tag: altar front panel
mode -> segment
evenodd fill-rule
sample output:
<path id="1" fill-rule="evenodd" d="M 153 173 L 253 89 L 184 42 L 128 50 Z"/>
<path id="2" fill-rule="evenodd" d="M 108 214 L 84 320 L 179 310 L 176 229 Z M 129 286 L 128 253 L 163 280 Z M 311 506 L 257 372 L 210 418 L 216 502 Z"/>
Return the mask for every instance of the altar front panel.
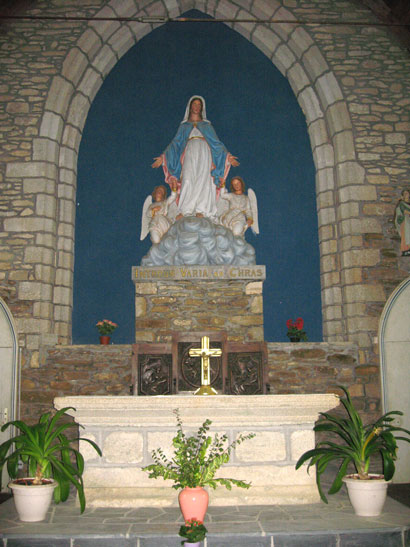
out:
<path id="1" fill-rule="evenodd" d="M 186 432 L 191 434 L 207 418 L 212 421 L 211 433 L 226 433 L 231 442 L 241 433 L 256 432 L 256 437 L 241 444 L 232 454 L 230 462 L 219 470 L 219 476 L 247 480 L 253 484 L 249 490 L 234 487 L 230 492 L 222 486 L 209 492 L 211 505 L 237 505 L 301 504 L 319 502 L 314 470 L 307 474 L 305 467 L 295 471 L 295 463 L 302 453 L 315 446 L 313 427 L 319 414 L 337 406 L 338 398 L 333 394 L 312 395 L 200 396 L 112 397 L 59 397 L 54 400 L 56 409 L 71 406 L 77 409 L 68 411 L 82 427 L 81 436 L 95 440 L 102 449 L 104 455 L 100 459 L 87 443 L 82 442 L 80 448 L 86 463 L 84 478 L 87 503 L 90 507 L 132 507 L 177 505 L 177 491 L 172 488 L 172 482 L 161 479 L 150 479 L 141 468 L 152 462 L 150 452 L 160 446 L 168 457 L 172 457 L 172 438 L 177 430 L 173 409 L 179 409 Z"/>

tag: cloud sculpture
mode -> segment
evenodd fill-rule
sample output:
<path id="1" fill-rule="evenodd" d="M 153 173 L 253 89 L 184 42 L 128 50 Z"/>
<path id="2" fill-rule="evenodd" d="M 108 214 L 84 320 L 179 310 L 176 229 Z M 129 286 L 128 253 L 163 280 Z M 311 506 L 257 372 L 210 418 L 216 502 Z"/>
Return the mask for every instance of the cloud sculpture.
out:
<path id="1" fill-rule="evenodd" d="M 148 253 L 141 261 L 141 266 L 188 265 L 252 265 L 256 264 L 254 248 L 242 237 L 234 236 L 230 230 L 221 225 L 215 224 L 205 217 L 184 217 L 174 223 L 158 244 L 152 246 Z"/>

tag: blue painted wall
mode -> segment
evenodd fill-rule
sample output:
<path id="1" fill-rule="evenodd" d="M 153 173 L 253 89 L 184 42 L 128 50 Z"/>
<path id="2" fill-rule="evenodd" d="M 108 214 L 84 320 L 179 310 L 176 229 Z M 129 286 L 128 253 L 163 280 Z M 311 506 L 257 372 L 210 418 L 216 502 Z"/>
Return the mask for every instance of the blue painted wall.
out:
<path id="1" fill-rule="evenodd" d="M 265 56 L 245 39 L 221 23 L 169 23 L 148 34 L 120 60 L 105 80 L 89 111 L 79 152 L 75 254 L 73 331 L 73 343 L 96 343 L 98 334 L 94 324 L 104 317 L 120 324 L 113 336 L 113 343 L 134 343 L 134 288 L 131 278 L 131 267 L 139 263 L 150 247 L 149 237 L 143 242 L 139 241 L 140 221 L 143 202 L 154 186 L 163 182 L 162 169 L 151 170 L 152 158 L 160 154 L 173 137 L 182 118 L 188 98 L 195 93 L 205 96 L 208 118 L 230 152 L 239 157 L 241 165 L 229 173 L 242 176 L 258 196 L 260 235 L 256 237 L 249 229 L 245 237 L 256 249 L 257 263 L 267 265 L 267 277 L 264 287 L 265 340 L 287 341 L 285 320 L 302 315 L 310 341 L 320 341 L 322 336 L 316 203 L 313 160 L 304 117 L 287 81 Z M 200 16 L 198 11 L 185 15 Z"/>

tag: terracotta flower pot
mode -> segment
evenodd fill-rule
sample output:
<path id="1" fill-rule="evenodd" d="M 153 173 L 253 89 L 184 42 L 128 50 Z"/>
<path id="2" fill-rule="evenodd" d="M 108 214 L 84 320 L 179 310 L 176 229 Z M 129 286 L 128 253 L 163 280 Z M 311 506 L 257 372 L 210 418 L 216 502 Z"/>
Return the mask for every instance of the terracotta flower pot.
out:
<path id="1" fill-rule="evenodd" d="M 181 511 L 185 521 L 193 518 L 203 522 L 207 510 L 209 499 L 208 491 L 201 487 L 192 488 L 186 487 L 178 494 L 178 499 Z"/>
<path id="2" fill-rule="evenodd" d="M 105 345 L 109 345 L 110 341 L 110 336 L 106 335 L 101 335 L 100 338 L 100 344 Z"/>

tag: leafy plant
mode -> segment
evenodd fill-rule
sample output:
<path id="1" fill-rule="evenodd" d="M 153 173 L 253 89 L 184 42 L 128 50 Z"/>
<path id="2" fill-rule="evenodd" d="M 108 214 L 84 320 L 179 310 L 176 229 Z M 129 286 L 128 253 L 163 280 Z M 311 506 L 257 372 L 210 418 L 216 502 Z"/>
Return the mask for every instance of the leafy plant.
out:
<path id="1" fill-rule="evenodd" d="M 219 485 L 223 485 L 230 491 L 233 485 L 243 488 L 249 488 L 251 484 L 240 480 L 224 478 L 215 478 L 216 471 L 223 465 L 229 462 L 231 451 L 245 440 L 253 438 L 256 434 L 252 433 L 245 435 L 240 434 L 235 441 L 225 446 L 228 439 L 226 434 L 221 436 L 217 434 L 212 438 L 208 433 L 212 420 L 205 420 L 195 435 L 188 436 L 184 433 L 182 421 L 178 409 L 174 409 L 177 422 L 177 435 L 173 438 L 174 456 L 171 461 L 166 457 L 161 448 L 152 451 L 152 456 L 154 463 L 143 468 L 143 471 L 149 472 L 149 478 L 155 478 L 162 477 L 174 481 L 173 488 L 177 489 L 187 487 L 209 486 L 214 489 Z"/>
<path id="2" fill-rule="evenodd" d="M 308 339 L 306 333 L 303 329 L 304 327 L 304 320 L 300 317 L 295 320 L 295 322 L 291 319 L 287 319 L 286 325 L 288 329 L 287 336 L 291 339 L 295 339 L 299 341 L 307 341 Z"/>
<path id="3" fill-rule="evenodd" d="M 182 537 L 187 539 L 181 541 L 181 545 L 184 545 L 186 543 L 193 543 L 203 541 L 206 535 L 207 530 L 202 521 L 201 521 L 194 518 L 186 520 L 185 524 L 180 527 L 179 534 Z"/>
<path id="4" fill-rule="evenodd" d="M 119 325 L 107 319 L 103 319 L 102 321 L 97 321 L 96 326 L 98 330 L 100 335 L 109 335 L 113 333 L 114 331 L 118 326 Z"/>
<path id="5" fill-rule="evenodd" d="M 61 422 L 62 415 L 71 407 L 65 407 L 56 412 L 54 416 L 49 412 L 43 414 L 35 425 L 29 425 L 20 420 L 11 421 L 2 426 L 1 431 L 5 431 L 9 426 L 13 426 L 19 430 L 19 434 L 2 443 L 0 447 L 0 476 L 6 462 L 9 475 L 13 479 L 17 477 L 20 460 L 26 465 L 30 477 L 34 477 L 32 484 L 41 484 L 43 478 L 54 478 L 58 484 L 54 491 L 54 498 L 57 503 L 67 500 L 71 484 L 75 487 L 78 493 L 81 513 L 83 513 L 86 505 L 83 483 L 84 459 L 80 452 L 70 445 L 80 440 L 86 441 L 102 456 L 101 450 L 94 441 L 84 438 L 68 439 L 64 432 L 68 429 L 78 425 L 71 422 Z M 14 444 L 14 448 L 9 455 L 8 453 Z"/>
<path id="6" fill-rule="evenodd" d="M 327 500 L 321 487 L 321 476 L 326 469 L 329 463 L 335 460 L 341 460 L 339 470 L 328 492 L 330 495 L 339 491 L 342 485 L 342 479 L 346 475 L 349 463 L 353 463 L 357 472 L 357 478 L 364 480 L 369 479 L 369 470 L 371 458 L 378 453 L 382 457 L 384 477 L 387 482 L 394 476 L 397 447 L 396 440 L 410 441 L 410 431 L 393 425 L 394 417 L 404 415 L 399 411 L 391 411 L 385 414 L 373 423 L 364 426 L 358 413 L 354 407 L 348 391 L 342 386 L 337 386 L 344 392 L 345 397 L 340 399 L 348 415 L 346 419 L 326 413 L 321 413 L 324 419 L 314 426 L 314 432 L 328 432 L 336 434 L 342 442 L 340 445 L 330 441 L 318 442 L 314 449 L 308 451 L 301 456 L 296 465 L 296 470 L 309 459 L 308 470 L 312 465 L 316 465 L 316 481 L 321 499 L 327 504 Z M 407 436 L 397 436 L 394 432 L 400 432 Z"/>

